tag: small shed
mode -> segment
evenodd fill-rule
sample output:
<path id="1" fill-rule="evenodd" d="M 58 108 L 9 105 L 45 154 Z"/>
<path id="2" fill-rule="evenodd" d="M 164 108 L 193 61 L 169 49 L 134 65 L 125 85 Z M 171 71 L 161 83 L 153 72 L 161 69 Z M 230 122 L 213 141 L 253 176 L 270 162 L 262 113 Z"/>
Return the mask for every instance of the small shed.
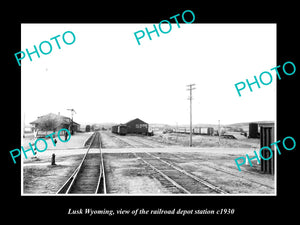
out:
<path id="1" fill-rule="evenodd" d="M 247 137 L 252 138 L 259 138 L 258 125 L 258 123 L 249 123 L 249 136 Z"/>
<path id="2" fill-rule="evenodd" d="M 274 137 L 275 133 L 274 128 L 274 123 L 263 123 L 265 124 L 260 124 L 260 148 L 267 146 L 271 148 L 272 150 L 272 158 L 271 158 L 268 160 L 261 160 L 261 171 L 266 172 L 264 173 L 274 174 L 274 161 L 275 163 L 274 157 L 275 159 L 274 145 L 270 146 L 274 141 Z M 261 152 L 262 157 L 267 159 L 268 158 L 271 156 L 271 152 L 269 150 L 265 149 L 264 148 Z"/>

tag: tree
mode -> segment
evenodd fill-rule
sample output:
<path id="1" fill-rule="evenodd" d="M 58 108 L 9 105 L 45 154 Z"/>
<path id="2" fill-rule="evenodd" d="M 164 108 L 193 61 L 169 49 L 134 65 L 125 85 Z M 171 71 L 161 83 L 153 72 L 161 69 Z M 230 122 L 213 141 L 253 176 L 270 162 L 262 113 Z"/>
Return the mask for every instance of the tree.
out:
<path id="1" fill-rule="evenodd" d="M 41 130 L 45 130 L 46 132 L 50 130 L 51 131 L 55 132 L 58 127 L 63 123 L 63 118 L 57 115 L 51 114 L 39 118 L 39 120 L 37 124 L 37 128 Z"/>

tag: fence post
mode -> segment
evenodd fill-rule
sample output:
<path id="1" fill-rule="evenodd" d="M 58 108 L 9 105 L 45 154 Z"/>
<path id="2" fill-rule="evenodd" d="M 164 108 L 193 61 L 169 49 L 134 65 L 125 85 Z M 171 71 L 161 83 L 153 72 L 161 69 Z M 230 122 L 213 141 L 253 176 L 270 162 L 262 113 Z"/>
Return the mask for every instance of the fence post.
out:
<path id="1" fill-rule="evenodd" d="M 55 154 L 53 152 L 52 156 L 51 165 L 56 165 L 55 162 Z"/>

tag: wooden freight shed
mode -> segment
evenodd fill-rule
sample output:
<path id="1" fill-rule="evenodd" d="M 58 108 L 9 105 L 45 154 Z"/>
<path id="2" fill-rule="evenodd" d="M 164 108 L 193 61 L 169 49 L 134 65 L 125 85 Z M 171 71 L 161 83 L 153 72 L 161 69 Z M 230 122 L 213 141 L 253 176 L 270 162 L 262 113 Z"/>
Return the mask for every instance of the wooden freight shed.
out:
<path id="1" fill-rule="evenodd" d="M 127 127 L 127 133 L 142 134 L 143 134 L 147 135 L 148 133 L 148 129 L 149 125 L 145 122 L 141 120 L 138 118 L 135 119 L 130 121 L 125 124 Z"/>
<path id="2" fill-rule="evenodd" d="M 272 150 L 272 158 L 268 160 L 261 160 L 261 171 L 266 172 L 264 173 L 274 174 L 274 161 L 275 163 L 274 157 L 275 159 L 274 145 L 270 146 L 274 141 L 275 130 L 274 129 L 274 123 L 263 123 L 265 124 L 260 124 L 260 148 L 267 146 L 271 148 Z M 265 159 L 269 158 L 271 154 L 269 150 L 265 149 L 264 148 L 261 152 L 261 154 Z"/>

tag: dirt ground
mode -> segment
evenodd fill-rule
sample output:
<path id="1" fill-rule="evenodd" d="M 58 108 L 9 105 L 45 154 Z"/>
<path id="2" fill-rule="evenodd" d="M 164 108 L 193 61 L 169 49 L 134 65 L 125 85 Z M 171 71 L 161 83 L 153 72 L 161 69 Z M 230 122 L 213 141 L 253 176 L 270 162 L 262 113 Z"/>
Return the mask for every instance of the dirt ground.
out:
<path id="1" fill-rule="evenodd" d="M 234 159 L 248 154 L 250 158 L 254 155 L 253 151 L 259 148 L 259 139 L 249 139 L 242 137 L 239 139 L 221 139 L 219 143 L 219 137 L 194 135 L 193 138 L 194 144 L 192 148 L 188 147 L 188 140 L 189 136 L 185 134 L 162 134 L 151 136 L 140 136 L 132 135 L 120 136 L 106 132 L 101 132 L 104 150 L 105 168 L 108 175 L 107 182 L 109 193 L 118 194 L 175 194 L 175 190 L 162 183 L 155 173 L 134 157 L 130 152 L 151 152 L 151 154 L 158 156 L 192 174 L 202 178 L 232 194 L 275 194 L 275 183 L 273 175 L 263 174 L 260 170 L 260 165 L 253 160 L 253 167 L 246 165 L 242 166 L 242 171 L 238 171 Z M 157 144 L 163 146 L 158 149 Z"/>
<path id="2" fill-rule="evenodd" d="M 83 148 L 84 146 L 85 141 L 87 140 L 89 136 L 91 136 L 93 132 L 88 132 L 86 133 L 75 133 L 75 134 L 71 136 L 70 140 L 67 142 L 62 142 L 57 138 L 59 137 L 54 137 L 57 141 L 56 146 L 53 145 L 51 138 L 44 138 L 46 141 L 48 146 L 46 151 L 44 152 L 51 150 L 62 150 L 78 148 Z M 27 134 L 22 140 L 21 142 L 24 149 L 29 149 L 29 143 L 31 143 L 34 147 L 35 140 L 33 137 L 33 135 Z M 45 147 L 44 143 L 42 141 L 38 141 L 40 142 L 37 142 L 37 147 L 40 149 L 44 149 Z M 64 140 L 64 137 L 61 138 Z"/>
<path id="3" fill-rule="evenodd" d="M 23 194 L 55 194 L 73 172 L 79 164 L 83 157 L 86 151 L 83 147 L 85 142 L 92 133 L 93 132 L 87 133 L 77 133 L 71 137 L 69 141 L 65 143 L 58 141 L 55 147 L 53 145 L 51 139 L 47 139 L 48 149 L 43 152 L 37 152 L 37 156 L 33 156 L 31 152 L 28 152 L 27 160 L 23 157 L 21 162 L 22 164 L 22 178 L 23 185 L 21 186 Z M 26 135 L 24 139 L 22 140 L 24 149 L 28 149 L 29 147 L 28 143 L 34 142 L 32 135 Z M 55 154 L 56 165 L 51 165 L 52 154 Z M 40 148 L 43 149 L 44 145 Z"/>
<path id="4" fill-rule="evenodd" d="M 56 165 L 52 165 L 48 160 L 40 160 L 36 161 L 32 160 L 32 163 L 28 163 L 23 165 L 23 194 L 55 194 L 59 189 L 67 180 L 79 164 L 82 159 L 83 153 L 78 155 L 67 156 L 61 157 L 57 162 L 56 160 Z"/>
<path id="5" fill-rule="evenodd" d="M 153 171 L 145 169 L 142 163 L 137 161 L 133 155 L 129 153 L 118 153 L 114 154 L 104 154 L 106 176 L 107 188 L 109 194 L 158 194 L 169 194 L 170 190 L 163 186 L 158 180 L 153 178 Z"/>
<path id="6" fill-rule="evenodd" d="M 231 194 L 275 194 L 274 183 L 274 176 L 261 173 L 257 164 L 252 167 L 248 166 L 239 171 L 232 162 L 234 162 L 235 155 L 230 155 L 212 153 L 210 154 L 199 152 L 150 152 L 155 156 L 157 156 L 166 161 L 215 185 Z M 105 165 L 105 170 L 107 174 L 107 188 L 110 194 L 178 194 L 178 190 L 168 187 L 166 183 L 162 183 L 157 174 L 140 161 L 135 158 L 132 153 L 104 153 Z"/>

